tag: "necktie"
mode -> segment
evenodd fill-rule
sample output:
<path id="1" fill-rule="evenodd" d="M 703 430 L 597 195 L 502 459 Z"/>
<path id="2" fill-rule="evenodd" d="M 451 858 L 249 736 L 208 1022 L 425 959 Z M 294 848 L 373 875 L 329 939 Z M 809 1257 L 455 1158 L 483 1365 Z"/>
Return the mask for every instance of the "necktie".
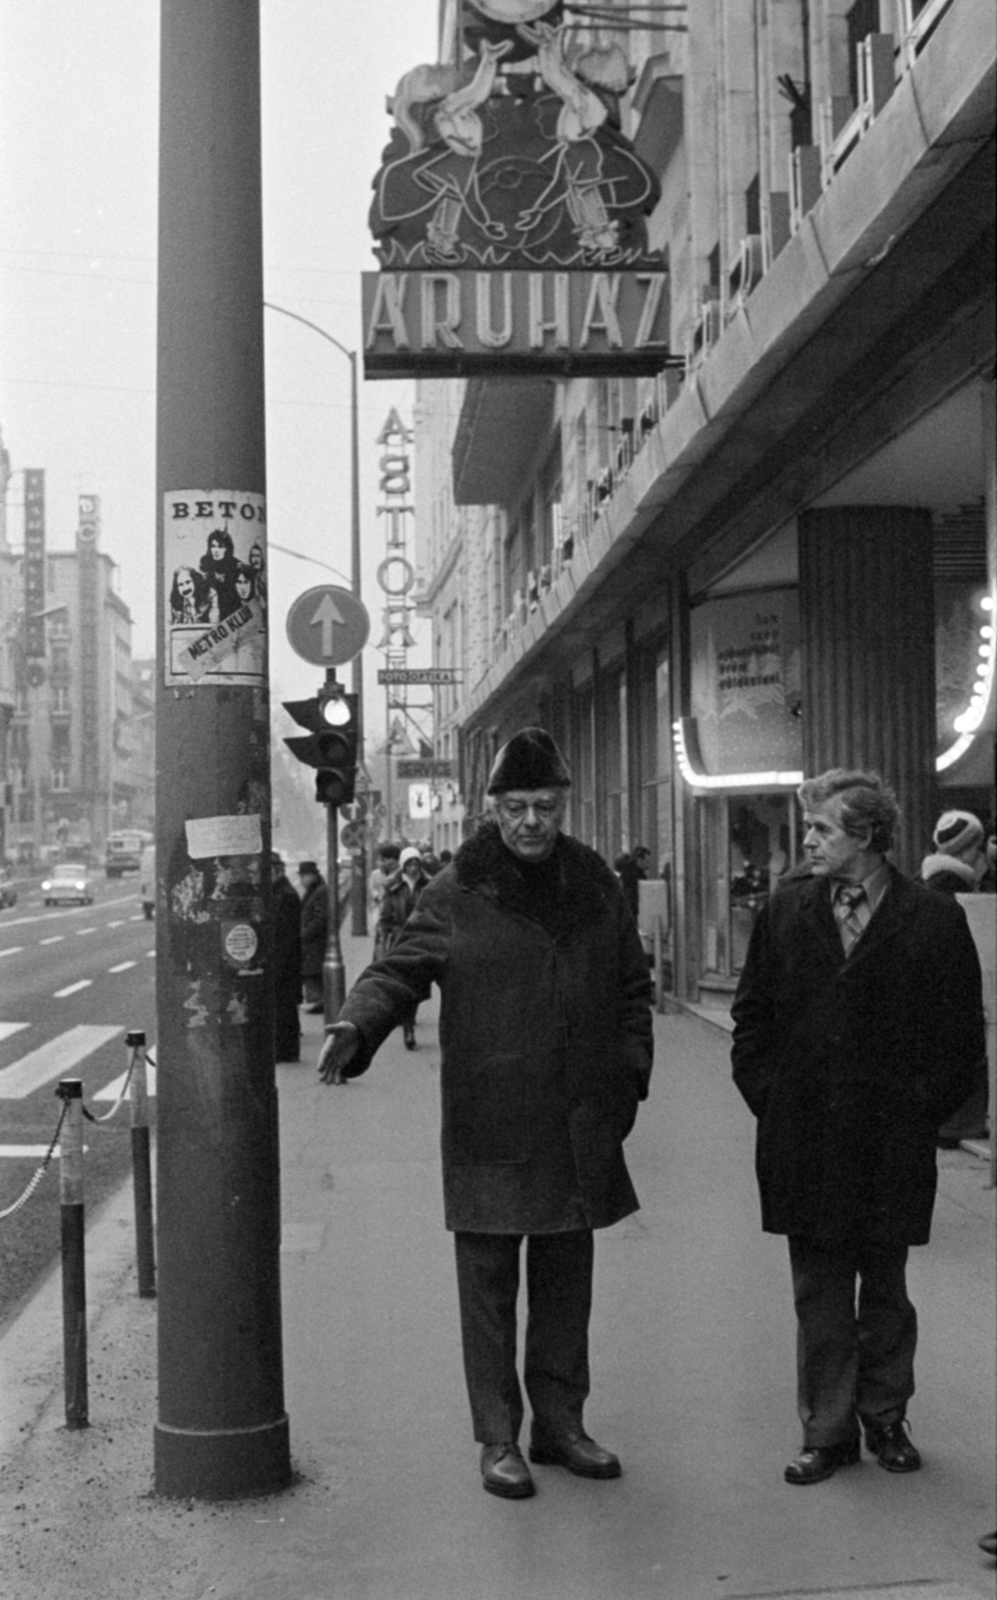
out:
<path id="1" fill-rule="evenodd" d="M 835 900 L 835 914 L 839 927 L 842 943 L 847 956 L 864 929 L 858 914 L 858 907 L 865 898 L 865 889 L 861 886 L 840 885 L 836 893 Z"/>

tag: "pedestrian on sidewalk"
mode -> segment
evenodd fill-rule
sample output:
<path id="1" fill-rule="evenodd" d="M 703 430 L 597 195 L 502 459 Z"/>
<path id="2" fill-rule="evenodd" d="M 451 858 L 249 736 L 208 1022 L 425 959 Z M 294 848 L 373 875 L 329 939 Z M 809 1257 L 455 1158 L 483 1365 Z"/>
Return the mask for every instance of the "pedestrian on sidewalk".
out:
<path id="1" fill-rule="evenodd" d="M 420 850 L 413 846 L 408 846 L 400 851 L 397 869 L 386 882 L 376 930 L 374 953 L 374 959 L 378 960 L 391 950 L 409 917 L 417 905 L 422 892 L 429 880 Z M 414 1001 L 402 1019 L 403 1036 L 405 1047 L 412 1050 L 416 1048 L 415 1028 L 418 1006 Z"/>
<path id="2" fill-rule="evenodd" d="M 986 870 L 984 826 L 974 814 L 960 810 L 947 810 L 939 817 L 932 834 L 933 851 L 923 859 L 919 877 L 934 890 L 951 896 L 977 892 Z M 938 1146 L 944 1149 L 958 1149 L 963 1139 L 987 1139 L 988 1132 L 989 1074 L 985 1050 L 978 1060 L 973 1090 L 938 1130 Z"/>
<path id="3" fill-rule="evenodd" d="M 797 1320 L 797 1392 L 803 1447 L 785 1469 L 786 1482 L 807 1486 L 860 1459 L 860 1425 L 869 1451 L 892 1473 L 916 1471 L 922 1460 L 908 1433 L 905 1411 L 913 1391 L 917 1320 L 905 1286 L 908 1249 L 928 1241 L 937 1180 L 936 1132 L 971 1088 L 984 1037 L 980 964 L 962 907 L 902 875 L 887 859 L 900 814 L 894 794 L 876 774 L 835 769 L 800 785 L 809 876 L 790 879 L 758 912 L 733 1009 L 733 1079 L 757 1119 L 756 1161 L 764 1231 L 787 1236 Z"/>
<path id="4" fill-rule="evenodd" d="M 328 930 L 328 892 L 326 883 L 314 861 L 306 860 L 299 863 L 298 872 L 303 891 L 300 909 L 301 963 L 305 1008 L 308 1013 L 317 1014 L 323 1012 L 323 966 Z"/>
<path id="5" fill-rule="evenodd" d="M 278 852 L 271 854 L 274 985 L 275 1059 L 278 1063 L 294 1063 L 300 1060 L 300 1024 L 298 1009 L 301 998 L 301 901 L 287 877 L 283 860 Z"/>
<path id="6" fill-rule="evenodd" d="M 411 1001 L 425 998 L 434 980 L 440 987 L 442 1139 L 445 1224 L 454 1234 L 465 1373 L 485 1490 L 509 1499 L 532 1495 L 535 1484 L 517 1443 L 525 1409 L 516 1366 L 516 1307 L 524 1236 L 528 1298 L 523 1379 L 532 1410 L 531 1460 L 595 1479 L 620 1476 L 620 1460 L 586 1433 L 582 1414 L 590 1386 L 588 1336 L 592 1292 L 593 1230 L 612 1225 L 638 1208 L 622 1147 L 648 1090 L 652 1053 L 651 989 L 646 958 L 618 881 L 597 853 L 562 832 L 571 776 L 554 740 L 541 728 L 525 728 L 500 749 L 488 782 L 491 815 L 428 886 L 390 953 L 360 976 L 326 1040 L 318 1064 L 323 1082 L 336 1084 L 363 1071 Z"/>

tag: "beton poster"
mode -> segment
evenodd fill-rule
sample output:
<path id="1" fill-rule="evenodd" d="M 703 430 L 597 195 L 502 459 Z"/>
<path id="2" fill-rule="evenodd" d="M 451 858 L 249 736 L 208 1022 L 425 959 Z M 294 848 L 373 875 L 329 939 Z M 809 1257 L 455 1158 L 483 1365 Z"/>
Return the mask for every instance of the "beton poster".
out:
<path id="1" fill-rule="evenodd" d="M 267 673 L 267 553 L 264 497 L 247 490 L 169 491 L 164 496 L 165 601 L 167 641 L 165 680 L 167 686 L 216 685 L 265 686 Z"/>

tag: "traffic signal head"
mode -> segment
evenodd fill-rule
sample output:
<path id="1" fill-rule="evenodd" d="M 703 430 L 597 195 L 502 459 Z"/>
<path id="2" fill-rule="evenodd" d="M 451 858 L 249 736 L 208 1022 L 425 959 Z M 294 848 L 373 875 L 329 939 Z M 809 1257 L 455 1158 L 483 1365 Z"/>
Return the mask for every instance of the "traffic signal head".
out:
<path id="1" fill-rule="evenodd" d="M 341 690 L 338 685 L 326 685 L 313 700 L 283 703 L 298 724 L 311 730 L 310 735 L 285 738 L 285 742 L 299 760 L 316 768 L 316 799 L 323 803 L 338 806 L 350 805 L 354 797 L 358 751 L 357 696 Z"/>

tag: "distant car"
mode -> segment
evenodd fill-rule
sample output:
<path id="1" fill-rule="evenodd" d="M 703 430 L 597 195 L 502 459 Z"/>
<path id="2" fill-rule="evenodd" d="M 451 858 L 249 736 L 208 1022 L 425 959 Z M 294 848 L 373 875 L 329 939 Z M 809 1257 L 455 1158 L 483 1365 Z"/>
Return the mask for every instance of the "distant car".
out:
<path id="1" fill-rule="evenodd" d="M 11 869 L 7 868 L 0 868 L 0 910 L 17 904 L 17 890 Z"/>
<path id="2" fill-rule="evenodd" d="M 111 833 L 107 838 L 105 850 L 105 870 L 108 878 L 118 878 L 127 873 L 140 871 L 142 849 L 152 842 L 152 836 L 149 832 L 139 829 L 130 829 Z"/>
<path id="3" fill-rule="evenodd" d="M 63 903 L 77 902 L 82 905 L 91 905 L 94 897 L 94 885 L 84 864 L 80 863 L 61 862 L 54 865 L 41 886 L 45 906 Z"/>

